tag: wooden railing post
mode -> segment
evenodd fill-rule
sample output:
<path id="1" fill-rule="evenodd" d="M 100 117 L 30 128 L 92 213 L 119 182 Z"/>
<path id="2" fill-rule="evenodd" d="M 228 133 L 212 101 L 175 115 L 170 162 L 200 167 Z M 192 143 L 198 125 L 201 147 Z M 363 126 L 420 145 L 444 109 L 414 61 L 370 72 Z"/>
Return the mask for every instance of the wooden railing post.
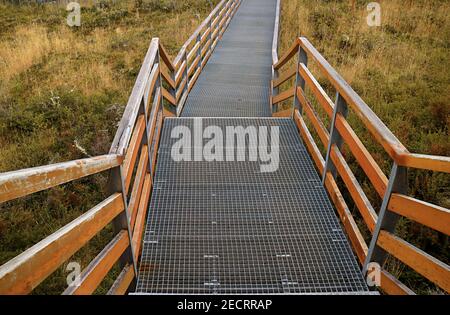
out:
<path id="1" fill-rule="evenodd" d="M 327 150 L 325 163 L 323 172 L 322 177 L 322 184 L 325 184 L 326 175 L 329 170 L 332 174 L 335 179 L 337 175 L 336 169 L 330 157 L 332 146 L 336 145 L 340 150 L 342 146 L 343 140 L 336 127 L 336 118 L 339 113 L 345 117 L 346 117 L 348 112 L 348 107 L 346 102 L 339 92 L 337 92 L 336 95 L 335 108 L 334 106 L 333 116 L 330 128 L 330 136 Z"/>
<path id="2" fill-rule="evenodd" d="M 369 247 L 368 252 L 362 270 L 364 275 L 366 273 L 370 262 L 378 262 L 382 267 L 387 254 L 384 250 L 377 245 L 378 238 L 381 230 L 384 230 L 390 232 L 394 232 L 395 227 L 399 217 L 396 213 L 389 211 L 388 207 L 391 196 L 394 193 L 407 194 L 407 168 L 399 166 L 394 162 L 389 179 L 388 185 L 384 195 L 376 224 Z"/>
<path id="3" fill-rule="evenodd" d="M 133 246 L 132 241 L 132 230 L 130 224 L 130 215 L 128 209 L 127 195 L 125 189 L 125 185 L 123 173 L 122 165 L 111 169 L 109 178 L 108 187 L 108 192 L 112 194 L 118 192 L 122 194 L 123 201 L 124 205 L 124 211 L 116 217 L 113 221 L 113 228 L 116 234 L 123 230 L 128 230 L 129 245 L 120 259 L 120 265 L 122 269 L 128 264 L 132 265 L 134 269 L 135 275 L 137 275 L 137 263 L 135 259 L 135 255 Z M 135 278 L 130 287 L 134 287 L 135 283 Z"/>
<path id="4" fill-rule="evenodd" d="M 300 64 L 304 64 L 306 68 L 307 67 L 308 59 L 306 51 L 299 45 L 298 54 L 298 61 L 296 65 L 296 75 L 294 88 L 293 107 L 292 114 L 293 114 L 296 107 L 299 111 L 301 115 L 302 113 L 302 109 L 300 105 L 300 103 L 297 96 L 297 87 L 300 87 L 305 94 L 305 82 L 304 78 L 300 75 L 299 70 L 299 68 Z"/>

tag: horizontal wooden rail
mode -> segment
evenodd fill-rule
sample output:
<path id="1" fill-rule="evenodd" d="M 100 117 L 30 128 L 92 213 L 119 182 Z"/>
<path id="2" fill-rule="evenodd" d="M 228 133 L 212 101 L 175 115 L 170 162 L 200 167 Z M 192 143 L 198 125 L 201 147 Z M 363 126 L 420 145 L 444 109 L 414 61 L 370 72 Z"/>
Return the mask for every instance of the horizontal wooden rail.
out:
<path id="1" fill-rule="evenodd" d="M 277 95 L 273 96 L 272 100 L 272 104 L 276 104 L 280 102 L 284 101 L 294 96 L 295 87 L 292 87 L 282 92 Z"/>
<path id="2" fill-rule="evenodd" d="M 121 193 L 116 193 L 62 228 L 6 263 L 0 267 L 0 294 L 24 294 L 28 293 L 84 245 L 94 236 L 117 216 L 117 215 L 125 209 Z"/>
<path id="3" fill-rule="evenodd" d="M 450 292 L 450 267 L 444 263 L 426 253 L 400 238 L 386 231 L 381 231 L 378 240 L 378 244 L 385 250 L 416 271 L 448 292 Z"/>
<path id="4" fill-rule="evenodd" d="M 126 107 L 110 149 L 110 153 L 124 154 L 128 146 L 135 123 L 138 115 L 140 104 L 145 92 L 151 71 L 155 63 L 159 47 L 159 39 L 157 38 L 152 39 L 152 40 L 140 70 Z"/>
<path id="5" fill-rule="evenodd" d="M 347 83 L 306 38 L 302 37 L 298 39 L 300 46 L 312 57 L 323 73 L 358 116 L 364 123 L 366 127 L 380 144 L 384 147 L 385 151 L 396 161 L 403 155 L 409 153 L 407 149 L 403 145 L 362 99 Z"/>
<path id="6" fill-rule="evenodd" d="M 450 157 L 429 155 L 420 154 L 412 153 L 408 153 L 401 156 L 398 160 L 399 165 L 414 168 L 420 169 L 429 170 L 440 172 L 450 173 Z"/>
<path id="7" fill-rule="evenodd" d="M 273 81 L 273 87 L 277 87 L 288 80 L 294 77 L 296 74 L 298 70 L 297 66 L 295 65 L 293 65 L 287 70 L 279 75 L 279 77 L 274 80 Z"/>
<path id="8" fill-rule="evenodd" d="M 123 164 L 123 169 L 125 185 L 125 190 L 127 193 L 131 182 L 132 174 L 139 150 L 144 133 L 145 129 L 145 118 L 143 114 L 138 118 L 129 147 L 127 150 L 125 158 Z"/>
<path id="9" fill-rule="evenodd" d="M 312 106 L 306 98 L 306 97 L 302 91 L 301 88 L 297 88 L 297 97 L 301 104 L 304 111 L 311 122 L 321 141 L 324 146 L 327 146 L 329 141 L 329 133 L 321 121 L 318 117 L 317 113 L 314 110 Z"/>
<path id="10" fill-rule="evenodd" d="M 398 166 L 450 173 L 450 157 L 410 153 L 357 94 L 329 64 L 307 39 L 302 37 L 297 39 L 284 55 L 278 60 L 277 53 L 273 66 L 273 77 L 271 85 L 275 94 L 277 88 L 298 73 L 296 81 L 296 101 L 310 121 L 320 140 L 329 151 L 326 155 L 337 171 L 370 232 L 375 232 L 378 216 L 358 181 L 344 158 L 340 148 L 337 144 L 329 144 L 331 136 L 307 98 L 304 90 L 307 86 L 332 122 L 332 129 L 338 132 L 339 140 L 348 144 L 349 149 L 380 197 L 386 200 L 387 209 L 395 213 L 406 217 L 435 230 L 450 235 L 450 210 L 442 207 L 401 194 L 388 191 L 388 179 L 367 149 L 351 127 L 346 118 L 346 112 L 335 112 L 335 105 L 306 66 L 307 60 L 304 55 L 310 56 L 347 105 L 354 111 L 373 137 L 385 150 Z M 372 256 L 342 196 L 333 173 L 329 171 L 324 174 L 324 159 L 308 129 L 299 110 L 295 109 L 293 115 L 294 121 L 318 170 L 323 176 L 324 184 L 335 206 L 354 249 L 361 263 L 365 263 L 368 253 Z M 387 231 L 381 230 L 377 245 L 447 291 L 449 290 L 449 266 Z M 411 290 L 386 271 L 382 270 L 382 288 L 386 293 L 399 294 L 414 294 Z M 271 103 L 275 104 L 288 99 L 290 89 L 273 96 Z M 298 54 L 299 57 L 291 67 L 278 75 L 278 71 Z M 279 116 L 291 110 L 287 109 L 273 114 L 273 116 Z"/>
<path id="11" fill-rule="evenodd" d="M 122 163 L 123 158 L 115 154 L 101 156 L 42 166 L 0 174 L 0 203 L 21 197 L 62 184 L 116 167 Z"/>
<path id="12" fill-rule="evenodd" d="M 368 251 L 368 248 L 360 231 L 339 189 L 335 180 L 330 172 L 327 172 L 325 179 L 325 186 L 329 193 L 331 199 L 336 208 L 342 223 L 343 224 L 351 243 L 354 250 L 360 262 L 364 262 L 366 256 Z"/>
<path id="13" fill-rule="evenodd" d="M 336 145 L 332 145 L 330 156 L 339 173 L 356 205 L 359 210 L 362 217 L 368 228 L 372 232 L 374 230 L 377 218 L 377 215 L 371 204 L 359 183 Z"/>
<path id="14" fill-rule="evenodd" d="M 130 221 L 130 225 L 133 226 L 137 213 L 138 206 L 141 198 L 142 198 L 142 192 L 144 181 L 145 175 L 148 168 L 148 147 L 149 146 L 145 145 L 141 147 L 141 152 L 138 165 L 135 176 L 134 183 L 131 193 L 130 200 L 128 206 L 128 211 L 131 217 Z"/>
<path id="15" fill-rule="evenodd" d="M 108 295 L 122 295 L 126 294 L 129 287 L 135 277 L 134 269 L 132 265 L 127 264 L 122 270 L 117 278 L 108 292 Z"/>
<path id="16" fill-rule="evenodd" d="M 388 206 L 389 210 L 413 220 L 450 236 L 450 210 L 442 207 L 404 195 L 394 193 L 391 197 Z"/>
<path id="17" fill-rule="evenodd" d="M 114 265 L 119 259 L 129 245 L 129 238 L 127 230 L 122 230 L 117 234 L 86 268 L 82 273 L 80 277 L 80 281 L 78 285 L 68 287 L 63 293 L 63 295 L 85 295 L 92 294 L 97 288 Z"/>

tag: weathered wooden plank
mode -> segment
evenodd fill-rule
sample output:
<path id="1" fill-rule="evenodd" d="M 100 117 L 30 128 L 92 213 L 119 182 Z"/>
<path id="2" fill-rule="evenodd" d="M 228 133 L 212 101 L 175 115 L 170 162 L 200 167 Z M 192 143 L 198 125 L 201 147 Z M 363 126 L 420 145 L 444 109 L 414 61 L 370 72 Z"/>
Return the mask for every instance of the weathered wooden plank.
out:
<path id="1" fill-rule="evenodd" d="M 296 39 L 289 49 L 287 51 L 273 66 L 274 69 L 277 70 L 283 66 L 285 64 L 293 57 L 298 53 L 299 41 L 299 39 Z"/>
<path id="2" fill-rule="evenodd" d="M 314 77 L 308 68 L 302 63 L 299 66 L 299 72 L 301 76 L 305 81 L 307 86 L 309 87 L 320 104 L 329 117 L 332 118 L 333 116 L 334 104 L 326 93 L 321 86 Z"/>
<path id="3" fill-rule="evenodd" d="M 157 154 L 159 146 L 159 142 L 160 140 L 163 122 L 163 116 L 164 115 L 160 114 L 157 121 L 157 128 L 156 126 L 157 132 L 155 136 L 155 142 L 154 146 L 152 150 L 153 153 L 151 161 L 152 161 L 152 166 L 151 164 L 152 170 L 152 174 L 155 174 L 156 164 Z"/>
<path id="4" fill-rule="evenodd" d="M 160 88 L 162 89 L 162 96 L 167 100 L 168 100 L 171 105 L 175 106 L 177 105 L 176 100 L 173 95 L 171 95 L 164 87 Z"/>
<path id="5" fill-rule="evenodd" d="M 309 152 L 313 159 L 320 174 L 324 173 L 323 172 L 325 162 L 306 125 L 297 108 L 294 112 L 294 121 L 296 124 L 304 141 Z"/>
<path id="6" fill-rule="evenodd" d="M 381 197 L 383 197 L 388 183 L 388 179 L 381 169 L 375 161 L 369 151 L 365 147 L 346 120 L 340 113 L 336 117 L 336 127 L 342 137 L 347 144 L 350 150 L 357 161 L 371 182 L 375 189 Z"/>
<path id="7" fill-rule="evenodd" d="M 204 27 L 208 24 L 210 19 L 222 8 L 227 1 L 228 0 L 221 0 L 217 5 L 211 12 L 205 20 L 200 24 L 189 38 L 183 45 L 174 62 L 175 64 L 179 64 L 182 59 L 184 52 L 191 43 L 196 40 L 197 36 Z"/>
<path id="8" fill-rule="evenodd" d="M 197 68 L 197 66 L 200 61 L 200 57 L 198 56 L 197 56 L 189 67 L 188 70 L 188 75 L 189 77 L 194 73 Z"/>
<path id="9" fill-rule="evenodd" d="M 448 292 L 450 292 L 450 267 L 437 259 L 402 239 L 386 231 L 382 230 L 379 235 L 378 241 L 378 245 L 385 250 L 416 271 Z"/>
<path id="10" fill-rule="evenodd" d="M 145 225 L 145 221 L 147 216 L 147 212 L 150 195 L 152 186 L 150 174 L 146 173 L 144 185 L 142 192 L 142 197 L 139 206 L 135 223 L 133 226 L 133 233 L 132 240 L 134 251 L 136 261 L 138 261 L 142 240 L 142 237 Z"/>
<path id="11" fill-rule="evenodd" d="M 209 38 L 205 45 L 202 49 L 201 53 L 202 59 L 209 50 L 211 41 Z"/>
<path id="12" fill-rule="evenodd" d="M 175 68 L 171 61 L 169 56 L 162 43 L 159 43 L 159 52 L 160 58 L 166 65 L 171 72 L 175 72 Z"/>
<path id="13" fill-rule="evenodd" d="M 197 68 L 197 69 L 189 82 L 188 89 L 189 93 L 190 92 L 199 76 L 201 71 L 201 68 Z"/>
<path id="14" fill-rule="evenodd" d="M 130 216 L 130 226 L 133 226 L 137 213 L 138 206 L 140 201 L 142 189 L 146 172 L 147 172 L 148 160 L 148 145 L 143 145 L 142 147 L 138 165 L 130 198 L 128 205 L 128 212 Z"/>
<path id="15" fill-rule="evenodd" d="M 145 129 L 145 117 L 142 113 L 137 120 L 129 146 L 127 150 L 123 164 L 123 173 L 125 184 L 125 191 L 128 192 L 134 167 L 136 161 L 137 155 L 139 151 Z"/>
<path id="16" fill-rule="evenodd" d="M 122 155 L 124 154 L 129 143 L 139 110 L 140 105 L 143 98 L 151 70 L 153 67 L 158 50 L 159 42 L 159 38 L 153 38 L 143 63 L 140 70 L 123 115 L 109 152 L 109 153 Z"/>
<path id="17" fill-rule="evenodd" d="M 295 76 L 298 69 L 296 64 L 292 66 L 287 70 L 280 74 L 278 78 L 274 80 L 273 81 L 273 86 L 274 88 L 277 87 L 288 80 Z"/>
<path id="18" fill-rule="evenodd" d="M 432 228 L 445 234 L 450 235 L 450 210 L 430 203 L 407 196 L 395 193 L 391 195 L 388 207 L 389 210 Z"/>
<path id="19" fill-rule="evenodd" d="M 272 117 L 291 117 L 293 112 L 291 108 L 283 110 L 276 112 L 275 111 L 272 115 Z"/>
<path id="20" fill-rule="evenodd" d="M 343 197 L 331 172 L 327 172 L 325 179 L 325 186 L 332 201 L 336 208 L 342 223 L 352 245 L 352 247 L 356 254 L 361 264 L 363 264 L 368 252 L 368 248 L 366 243 Z"/>
<path id="21" fill-rule="evenodd" d="M 413 153 L 408 153 L 399 158 L 398 161 L 399 165 L 415 168 L 436 171 L 441 172 L 450 173 L 450 157 L 419 154 Z"/>
<path id="22" fill-rule="evenodd" d="M 188 53 L 187 57 L 187 61 L 190 62 L 194 56 L 197 56 L 198 51 L 200 48 L 200 44 L 198 41 L 192 48 L 190 52 Z"/>
<path id="23" fill-rule="evenodd" d="M 151 100 L 150 99 L 150 98 L 155 90 L 155 85 L 159 76 L 159 64 L 155 64 L 152 69 L 149 80 L 147 93 L 145 95 L 146 99 L 147 98 L 145 103 L 146 107 L 146 113 L 148 116 L 148 114 L 150 107 L 149 105 Z"/>
<path id="24" fill-rule="evenodd" d="M 3 173 L 0 174 L 0 203 L 24 196 L 84 177 L 104 171 L 120 165 L 123 160 L 121 156 L 114 154 L 106 155 L 60 163 Z"/>
<path id="25" fill-rule="evenodd" d="M 311 122 L 325 148 L 326 147 L 328 146 L 329 138 L 330 136 L 328 131 L 325 127 L 320 119 L 319 119 L 317 114 L 312 107 L 312 106 L 306 98 L 301 88 L 297 86 L 297 97 L 300 102 L 301 103 L 304 110 L 304 111 Z"/>
<path id="26" fill-rule="evenodd" d="M 180 83 L 183 78 L 184 72 L 187 66 L 187 65 L 186 61 L 183 61 L 180 66 L 179 69 L 176 74 L 175 79 L 175 85 L 176 85 L 178 89 L 178 87 Z"/>
<path id="27" fill-rule="evenodd" d="M 122 269 L 122 270 L 118 277 L 115 281 L 110 289 L 107 294 L 110 295 L 122 295 L 126 294 L 129 287 L 135 277 L 134 269 L 132 265 L 128 264 Z"/>
<path id="28" fill-rule="evenodd" d="M 390 295 L 415 295 L 415 293 L 405 285 L 402 283 L 396 278 L 385 270 L 381 270 L 381 274 L 380 285 L 381 289 L 386 293 Z"/>
<path id="29" fill-rule="evenodd" d="M 169 84 L 171 88 L 175 89 L 176 87 L 175 81 L 172 79 L 170 75 L 165 68 L 161 68 L 161 74 L 162 76 L 168 84 Z"/>
<path id="30" fill-rule="evenodd" d="M 176 94 L 176 101 L 178 105 L 179 103 L 179 101 L 181 97 L 184 92 L 184 89 L 187 83 L 187 80 L 183 80 L 181 85 L 180 85 L 178 90 Z"/>
<path id="31" fill-rule="evenodd" d="M 293 96 L 294 96 L 295 88 L 294 86 L 282 92 L 277 95 L 274 95 L 272 98 L 272 104 L 276 104 L 283 101 L 288 99 Z"/>
<path id="32" fill-rule="evenodd" d="M 367 226 L 372 233 L 376 225 L 377 215 L 371 204 L 350 168 L 336 145 L 332 145 L 330 153 L 331 160 L 332 160 L 337 170 L 345 184 L 348 190 Z"/>
<path id="33" fill-rule="evenodd" d="M 306 38 L 302 37 L 299 39 L 299 43 L 304 50 L 314 59 L 318 66 L 327 78 L 363 122 L 366 127 L 375 138 L 383 147 L 388 154 L 396 161 L 399 161 L 403 155 L 410 153 L 372 110 L 339 74 L 335 70 Z"/>
<path id="34" fill-rule="evenodd" d="M 122 211 L 124 210 L 123 199 L 121 193 L 116 193 L 65 226 L 9 261 L 0 267 L 0 294 L 24 294 L 28 293 L 32 290 L 63 263 L 84 245 Z"/>
<path id="35" fill-rule="evenodd" d="M 121 230 L 113 239 L 94 259 L 81 274 L 79 286 L 72 286 L 67 288 L 63 293 L 63 295 L 85 295 L 92 294 L 97 288 L 111 269 L 121 256 L 129 245 L 129 241 L 128 232 L 125 230 Z"/>

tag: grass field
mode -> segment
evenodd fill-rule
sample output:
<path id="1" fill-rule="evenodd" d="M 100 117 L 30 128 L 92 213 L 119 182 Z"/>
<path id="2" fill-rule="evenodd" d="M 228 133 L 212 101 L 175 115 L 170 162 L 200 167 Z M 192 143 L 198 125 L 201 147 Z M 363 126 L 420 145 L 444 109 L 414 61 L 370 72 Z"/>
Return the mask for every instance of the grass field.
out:
<path id="1" fill-rule="evenodd" d="M 280 56 L 291 45 L 296 36 L 306 36 L 313 44 L 364 100 L 410 151 L 428 154 L 450 156 L 449 128 L 450 124 L 450 32 L 450 2 L 437 0 L 386 0 L 378 1 L 381 6 L 381 27 L 368 27 L 366 20 L 367 13 L 366 6 L 370 1 L 357 1 L 354 10 L 349 0 L 334 1 L 282 0 Z M 450 175 L 439 173 L 411 171 L 409 175 L 409 194 L 445 207 L 450 207 Z M 444 235 L 405 220 L 400 225 L 397 233 L 434 256 L 448 263 L 450 255 L 449 238 Z M 419 293 L 437 293 L 441 291 L 395 260 L 391 260 L 389 267 L 394 274 Z M 350 114 L 349 122 L 387 175 L 391 165 L 381 146 L 374 142 L 363 125 L 354 115 Z M 344 147 L 344 154 L 371 201 L 378 209 L 381 201 L 368 180 L 356 163 L 348 149 Z M 329 94 L 334 100 L 335 92 L 313 63 L 309 67 Z M 321 117 L 326 121 L 324 113 L 316 106 Z M 356 216 L 357 211 L 353 204 L 353 212 Z"/>

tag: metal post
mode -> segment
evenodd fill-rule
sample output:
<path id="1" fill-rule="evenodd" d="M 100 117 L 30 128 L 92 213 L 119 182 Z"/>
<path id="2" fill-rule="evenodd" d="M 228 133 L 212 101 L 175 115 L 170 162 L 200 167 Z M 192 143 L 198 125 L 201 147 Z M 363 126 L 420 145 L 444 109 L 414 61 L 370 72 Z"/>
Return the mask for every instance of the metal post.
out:
<path id="1" fill-rule="evenodd" d="M 272 101 L 273 97 L 277 95 L 279 92 L 279 88 L 277 87 L 273 87 L 273 81 L 275 81 L 278 77 L 278 70 L 274 69 L 273 65 L 272 68 L 272 78 L 273 78 L 271 82 L 272 88 L 271 99 L 271 103 L 272 103 Z M 273 113 L 277 111 L 277 105 L 273 105 L 271 104 L 271 110 L 272 114 Z"/>
<path id="2" fill-rule="evenodd" d="M 212 52 L 212 31 L 213 33 L 212 26 L 212 16 L 209 20 L 209 30 L 208 39 L 210 43 L 209 46 L 209 51 Z"/>
<path id="3" fill-rule="evenodd" d="M 299 45 L 298 55 L 298 59 L 296 73 L 296 80 L 295 78 L 293 105 L 292 116 L 296 107 L 299 111 L 301 115 L 302 113 L 302 108 L 298 99 L 297 94 L 297 87 L 301 88 L 304 93 L 305 91 L 305 81 L 303 77 L 299 75 L 299 69 L 298 69 L 301 63 L 303 63 L 306 67 L 308 61 L 307 54 L 305 50 L 300 46 Z"/>
<path id="4" fill-rule="evenodd" d="M 199 58 L 199 62 L 197 66 L 197 69 L 201 68 L 202 62 L 202 51 L 201 38 L 201 34 L 199 31 L 199 34 L 197 36 L 197 42 L 199 45 L 197 53 L 197 55 Z"/>
<path id="5" fill-rule="evenodd" d="M 326 160 L 322 176 L 322 184 L 326 183 L 325 182 L 327 171 L 330 170 L 335 179 L 337 175 L 336 169 L 330 157 L 332 147 L 334 144 L 340 149 L 341 149 L 343 141 L 341 136 L 337 130 L 335 125 L 337 114 L 340 114 L 347 118 L 348 111 L 348 107 L 346 102 L 344 98 L 337 91 L 333 116 L 330 128 L 330 136 L 326 156 Z"/>
<path id="6" fill-rule="evenodd" d="M 377 223 L 375 227 L 366 258 L 362 270 L 363 274 L 366 274 L 368 268 L 368 264 L 373 261 L 379 263 L 382 267 L 387 254 L 383 249 L 377 246 L 378 238 L 381 230 L 385 230 L 389 232 L 394 232 L 395 227 L 399 217 L 398 215 L 388 210 L 388 206 L 392 193 L 398 193 L 407 194 L 407 169 L 394 163 L 390 174 L 389 181 L 378 216 Z"/>

